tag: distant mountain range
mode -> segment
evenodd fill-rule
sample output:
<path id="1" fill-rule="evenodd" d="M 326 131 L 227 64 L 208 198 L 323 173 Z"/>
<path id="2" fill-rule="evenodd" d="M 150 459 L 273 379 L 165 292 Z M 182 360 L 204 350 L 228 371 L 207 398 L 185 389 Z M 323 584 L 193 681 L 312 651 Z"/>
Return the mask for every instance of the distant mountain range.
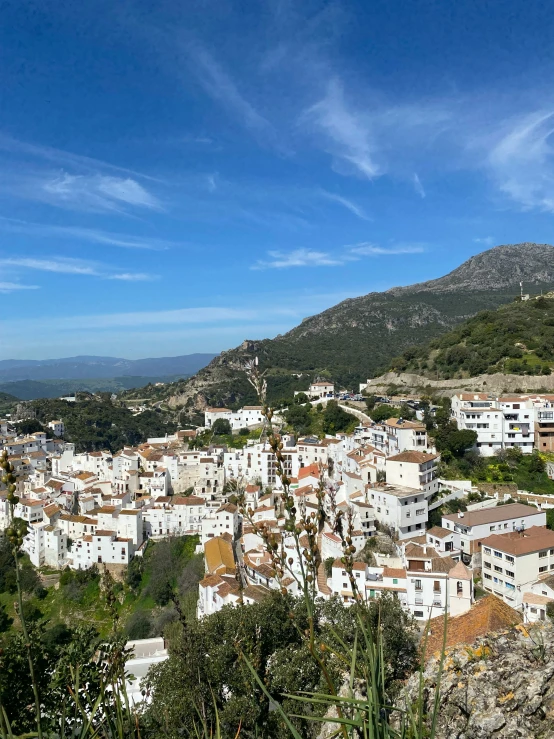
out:
<path id="1" fill-rule="evenodd" d="M 217 355 L 213 354 L 197 353 L 180 356 L 131 360 L 113 357 L 91 356 L 82 356 L 45 360 L 15 360 L 9 359 L 0 361 L 0 383 L 28 380 L 65 380 L 98 379 L 130 376 L 135 377 L 154 378 L 172 376 L 192 375 L 208 364 Z"/>
<path id="2" fill-rule="evenodd" d="M 287 333 L 270 340 L 248 340 L 235 349 L 224 352 L 191 378 L 162 388 L 170 407 L 187 409 L 191 416 L 210 404 L 231 406 L 253 401 L 252 390 L 246 381 L 242 369 L 244 362 L 258 355 L 261 367 L 271 368 L 268 377 L 268 392 L 270 399 L 287 396 L 301 383 L 306 387 L 310 376 L 328 377 L 347 387 L 354 387 L 361 381 L 385 371 L 392 360 L 410 346 L 423 344 L 439 336 L 481 310 L 494 309 L 518 296 L 522 282 L 524 291 L 535 292 L 554 288 L 554 246 L 546 244 L 524 243 L 495 247 L 471 258 L 444 277 L 405 287 L 398 287 L 348 300 L 304 321 Z"/>

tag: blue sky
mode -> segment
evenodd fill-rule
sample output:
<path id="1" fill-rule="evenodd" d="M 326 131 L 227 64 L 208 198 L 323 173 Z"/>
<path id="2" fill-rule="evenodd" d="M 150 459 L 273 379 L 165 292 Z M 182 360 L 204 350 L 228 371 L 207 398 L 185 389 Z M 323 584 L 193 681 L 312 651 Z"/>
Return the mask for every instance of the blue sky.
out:
<path id="1" fill-rule="evenodd" d="M 0 31 L 0 358 L 50 358 L 84 353 L 134 358 L 224 350 L 248 338 L 271 337 L 347 297 L 440 276 L 479 251 L 497 244 L 525 241 L 551 242 L 554 213 L 554 45 L 554 14 L 546 1 L 424 0 L 359 2 L 188 0 L 184 2 L 8 0 L 2 4 Z"/>

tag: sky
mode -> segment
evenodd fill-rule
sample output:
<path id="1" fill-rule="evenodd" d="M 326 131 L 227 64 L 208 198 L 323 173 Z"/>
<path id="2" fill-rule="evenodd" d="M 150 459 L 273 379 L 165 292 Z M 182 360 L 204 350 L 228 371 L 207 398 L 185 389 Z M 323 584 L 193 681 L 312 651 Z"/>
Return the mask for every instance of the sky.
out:
<path id="1" fill-rule="evenodd" d="M 549 2 L 510 0 L 359 0 L 343 1 L 114 0 L 4 0 L 0 16 L 0 358 L 35 359 L 94 354 L 135 358 L 221 351 L 248 339 L 272 337 L 346 298 L 442 276 L 474 254 L 501 243 L 554 242 L 554 15 Z"/>

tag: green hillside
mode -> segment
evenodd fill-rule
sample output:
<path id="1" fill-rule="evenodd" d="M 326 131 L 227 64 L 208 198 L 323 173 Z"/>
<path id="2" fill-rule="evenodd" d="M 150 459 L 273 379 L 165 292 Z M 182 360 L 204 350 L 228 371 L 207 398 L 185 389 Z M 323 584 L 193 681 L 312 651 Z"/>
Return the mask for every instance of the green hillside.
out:
<path id="1" fill-rule="evenodd" d="M 527 301 L 516 300 L 495 310 L 483 311 L 442 336 L 424 345 L 409 348 L 391 362 L 391 370 L 401 372 L 413 372 L 437 379 L 463 378 L 495 373 L 530 375 L 551 374 L 554 363 L 554 293 L 546 296 L 535 296 Z"/>
<path id="2" fill-rule="evenodd" d="M 13 399 L 30 400 L 42 398 L 57 398 L 70 395 L 81 391 L 94 393 L 101 392 L 120 393 L 130 389 L 139 387 L 152 383 L 171 383 L 188 377 L 188 375 L 171 375 L 167 376 L 146 377 L 142 376 L 122 376 L 110 378 L 74 379 L 18 380 L 0 384 L 0 403 L 3 393 L 9 393 Z"/>
<path id="3" fill-rule="evenodd" d="M 176 425 L 160 410 L 151 410 L 135 415 L 119 401 L 112 402 L 109 396 L 78 399 L 76 403 L 57 399 L 42 399 L 29 402 L 29 406 L 34 412 L 37 420 L 44 425 L 55 419 L 63 420 L 65 427 L 65 440 L 74 443 L 78 452 L 108 449 L 115 453 L 126 445 L 135 445 L 143 442 L 150 437 L 160 437 L 175 431 Z"/>

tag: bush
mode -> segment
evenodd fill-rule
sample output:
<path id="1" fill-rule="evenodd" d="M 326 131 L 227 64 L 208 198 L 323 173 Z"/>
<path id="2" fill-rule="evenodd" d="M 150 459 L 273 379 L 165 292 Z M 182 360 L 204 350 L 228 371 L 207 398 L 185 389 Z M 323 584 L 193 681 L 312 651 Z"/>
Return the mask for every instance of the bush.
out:
<path id="1" fill-rule="evenodd" d="M 248 428 L 241 428 L 239 431 L 239 435 L 242 436 L 248 436 L 249 434 L 250 433 Z"/>
<path id="2" fill-rule="evenodd" d="M 230 423 L 227 419 L 220 418 L 215 421 L 212 427 L 213 435 L 231 435 L 232 431 Z"/>
<path id="3" fill-rule="evenodd" d="M 137 611 L 131 615 L 126 623 L 125 632 L 128 640 L 137 640 L 149 638 L 151 636 L 152 628 L 152 624 L 148 614 L 144 611 Z"/>

